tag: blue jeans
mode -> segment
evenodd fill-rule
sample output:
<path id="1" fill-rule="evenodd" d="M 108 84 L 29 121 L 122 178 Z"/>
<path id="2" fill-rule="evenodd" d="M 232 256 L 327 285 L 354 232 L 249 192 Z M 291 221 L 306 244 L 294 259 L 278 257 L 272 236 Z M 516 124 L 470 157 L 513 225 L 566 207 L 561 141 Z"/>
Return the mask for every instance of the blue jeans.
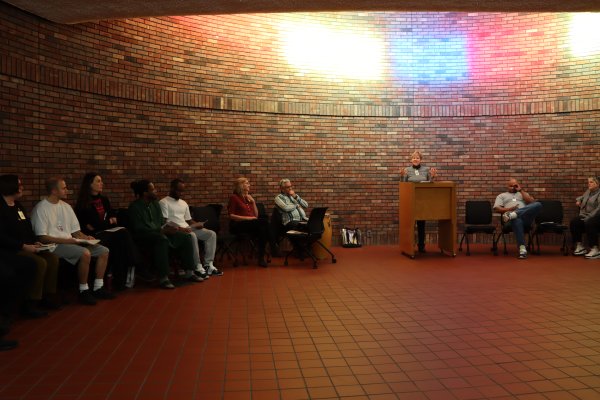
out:
<path id="1" fill-rule="evenodd" d="M 524 231 L 525 227 L 530 227 L 534 220 L 536 216 L 542 209 L 542 204 L 536 201 L 528 204 L 523 207 L 513 211 L 517 214 L 517 218 L 510 221 L 512 229 L 515 235 L 518 246 L 525 245 Z"/>

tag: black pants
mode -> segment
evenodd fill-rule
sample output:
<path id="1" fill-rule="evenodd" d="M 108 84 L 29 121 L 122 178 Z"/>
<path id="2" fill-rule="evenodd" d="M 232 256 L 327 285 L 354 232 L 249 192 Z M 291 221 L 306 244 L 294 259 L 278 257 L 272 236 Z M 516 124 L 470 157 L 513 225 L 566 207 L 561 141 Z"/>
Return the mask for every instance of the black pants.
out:
<path id="1" fill-rule="evenodd" d="M 7 318 L 15 309 L 24 298 L 28 289 L 32 284 L 35 278 L 36 270 L 36 264 L 34 260 L 30 258 L 21 256 L 10 252 L 0 251 L 0 317 Z"/>
<path id="2" fill-rule="evenodd" d="M 582 242 L 582 236 L 585 232 L 587 241 L 588 247 L 598 246 L 598 231 L 600 228 L 600 216 L 596 216 L 584 221 L 581 217 L 577 217 L 570 221 L 570 230 L 572 238 L 574 244 L 578 242 Z"/>
<path id="3" fill-rule="evenodd" d="M 427 221 L 420 220 L 416 221 L 417 227 L 418 244 L 418 248 L 420 251 L 424 250 L 425 246 L 425 222 Z"/>
<path id="4" fill-rule="evenodd" d="M 128 230 L 124 228 L 114 232 L 101 231 L 95 234 L 96 238 L 101 240 L 101 244 L 109 248 L 110 254 L 107 268 L 107 272 L 113 273 L 113 285 L 118 289 L 124 289 L 128 269 L 132 266 L 139 264 L 140 256 L 138 250 Z"/>
<path id="5" fill-rule="evenodd" d="M 238 234 L 244 233 L 249 235 L 256 240 L 258 248 L 258 255 L 259 259 L 263 259 L 265 254 L 266 244 L 270 243 L 272 247 L 276 245 L 273 242 L 271 233 L 270 232 L 270 225 L 267 219 L 259 218 L 258 219 L 243 221 L 230 221 L 230 233 L 237 235 Z"/>

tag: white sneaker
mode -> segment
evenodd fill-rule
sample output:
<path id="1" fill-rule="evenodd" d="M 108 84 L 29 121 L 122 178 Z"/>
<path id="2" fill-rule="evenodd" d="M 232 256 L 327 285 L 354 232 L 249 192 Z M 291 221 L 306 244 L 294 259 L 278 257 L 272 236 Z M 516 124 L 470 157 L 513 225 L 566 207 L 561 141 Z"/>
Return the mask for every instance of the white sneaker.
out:
<path id="1" fill-rule="evenodd" d="M 517 216 L 517 214 L 513 211 L 511 212 L 506 212 L 502 215 L 502 219 L 504 223 L 505 223 L 516 218 Z"/>
<path id="2" fill-rule="evenodd" d="M 519 254 L 518 258 L 521 259 L 526 259 L 527 257 L 527 253 L 526 246 L 522 245 L 519 248 Z"/>
<path id="3" fill-rule="evenodd" d="M 581 242 L 576 243 L 576 247 L 573 253 L 573 255 L 577 256 L 584 255 L 588 252 Z"/>
<path id="4" fill-rule="evenodd" d="M 197 275 L 204 279 L 208 279 L 210 276 L 208 275 L 206 271 L 201 264 L 198 264 L 194 272 Z"/>
<path id="5" fill-rule="evenodd" d="M 586 259 L 591 259 L 600 258 L 600 251 L 598 248 L 598 246 L 594 246 L 585 256 Z"/>
<path id="6" fill-rule="evenodd" d="M 207 270 L 208 275 L 221 276 L 223 275 L 223 272 L 217 269 L 214 265 L 210 265 Z"/>

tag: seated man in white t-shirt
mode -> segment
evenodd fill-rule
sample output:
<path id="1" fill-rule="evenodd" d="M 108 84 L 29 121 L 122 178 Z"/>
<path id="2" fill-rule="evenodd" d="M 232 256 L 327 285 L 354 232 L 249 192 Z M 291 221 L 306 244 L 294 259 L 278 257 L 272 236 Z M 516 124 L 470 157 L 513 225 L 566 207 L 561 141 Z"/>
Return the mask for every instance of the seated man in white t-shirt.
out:
<path id="1" fill-rule="evenodd" d="M 203 227 L 203 222 L 197 222 L 192 219 L 188 204 L 180 198 L 185 190 L 185 183 L 180 179 L 175 179 L 171 182 L 169 195 L 159 201 L 163 216 L 167 222 L 175 223 L 180 231 L 190 233 L 194 249 L 194 260 L 196 263 L 196 273 L 201 277 L 205 279 L 212 275 L 220 276 L 224 274 L 213 265 L 216 248 L 217 238 L 215 232 Z M 200 261 L 198 241 L 199 240 L 204 242 L 204 268 Z"/>
<path id="2" fill-rule="evenodd" d="M 48 197 L 37 204 L 32 211 L 31 221 L 34 232 L 42 243 L 53 243 L 57 245 L 54 252 L 57 256 L 64 259 L 71 264 L 78 266 L 79 289 L 79 302 L 88 305 L 96 305 L 96 299 L 111 299 L 116 297 L 105 289 L 103 280 L 108 260 L 109 250 L 105 247 L 97 244 L 93 245 L 86 245 L 80 241 L 96 239 L 81 232 L 79 223 L 71 206 L 62 200 L 67 198 L 68 189 L 63 178 L 51 178 L 45 183 Z M 96 268 L 96 275 L 93 290 L 88 287 L 88 277 L 91 259 L 93 257 L 97 257 Z"/>

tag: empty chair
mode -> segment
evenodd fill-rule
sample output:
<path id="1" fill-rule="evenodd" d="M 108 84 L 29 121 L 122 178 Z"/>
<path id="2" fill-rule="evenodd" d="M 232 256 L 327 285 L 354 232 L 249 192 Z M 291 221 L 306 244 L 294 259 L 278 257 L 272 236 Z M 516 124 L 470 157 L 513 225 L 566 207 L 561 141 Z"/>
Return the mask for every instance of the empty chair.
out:
<path id="1" fill-rule="evenodd" d="M 337 263 L 334 254 L 326 247 L 319 242 L 324 232 L 325 228 L 323 222 L 327 208 L 325 206 L 320 208 L 314 208 L 310 214 L 307 226 L 306 231 L 300 231 L 292 230 L 287 232 L 286 236 L 290 241 L 294 247 L 286 254 L 284 265 L 288 265 L 288 258 L 295 249 L 298 252 L 300 257 L 307 254 L 313 261 L 313 268 L 317 268 L 317 259 L 312 249 L 312 245 L 316 243 L 322 247 L 325 251 L 331 255 L 332 259 L 332 263 Z"/>
<path id="2" fill-rule="evenodd" d="M 497 249 L 495 242 L 496 226 L 492 224 L 492 206 L 490 202 L 486 200 L 478 200 L 474 201 L 466 201 L 465 206 L 465 228 L 459 244 L 459 251 L 462 251 L 462 244 L 464 239 L 467 248 L 466 255 L 470 256 L 469 239 L 469 235 L 476 233 L 492 234 L 492 250 L 496 256 L 497 254 Z"/>
<path id="3" fill-rule="evenodd" d="M 206 221 L 203 226 L 217 233 L 217 249 L 215 254 L 215 258 L 219 257 L 220 262 L 222 261 L 224 256 L 226 255 L 233 260 L 234 266 L 237 266 L 237 258 L 232 246 L 235 240 L 235 235 L 221 232 L 220 215 L 223 206 L 219 204 L 211 204 L 201 207 L 190 207 L 190 212 L 193 220 L 200 221 Z"/>
<path id="4" fill-rule="evenodd" d="M 562 235 L 562 245 L 560 249 L 565 256 L 568 255 L 567 234 L 568 226 L 563 224 L 563 207 L 561 201 L 555 200 L 539 200 L 543 207 L 541 212 L 535 217 L 536 226 L 532 233 L 533 244 L 537 246 L 536 253 L 540 254 L 539 236 L 545 233 L 552 233 Z"/>

